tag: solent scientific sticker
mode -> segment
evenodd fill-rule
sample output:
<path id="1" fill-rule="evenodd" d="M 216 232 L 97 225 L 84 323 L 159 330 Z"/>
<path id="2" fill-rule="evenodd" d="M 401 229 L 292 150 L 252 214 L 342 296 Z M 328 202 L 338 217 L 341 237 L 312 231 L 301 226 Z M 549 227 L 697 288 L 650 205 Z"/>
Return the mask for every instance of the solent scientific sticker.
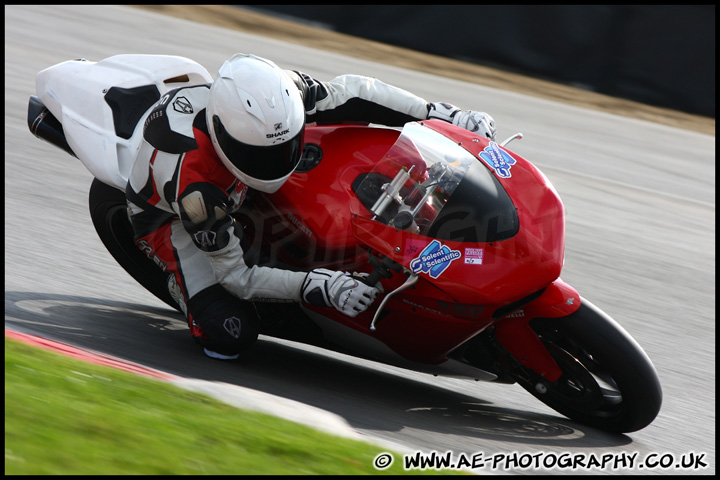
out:
<path id="1" fill-rule="evenodd" d="M 411 271 L 416 274 L 422 273 L 427 273 L 434 279 L 439 277 L 448 267 L 453 261 L 461 258 L 461 252 L 457 250 L 452 250 L 437 240 L 434 240 L 422 250 L 418 257 L 412 260 L 410 264 Z"/>
<path id="2" fill-rule="evenodd" d="M 512 165 L 516 164 L 516 160 L 506 152 L 499 148 L 499 146 L 494 142 L 490 142 L 488 146 L 479 154 L 480 159 L 484 161 L 487 165 L 493 169 L 499 177 L 505 178 L 509 178 L 512 176 L 510 170 Z"/>

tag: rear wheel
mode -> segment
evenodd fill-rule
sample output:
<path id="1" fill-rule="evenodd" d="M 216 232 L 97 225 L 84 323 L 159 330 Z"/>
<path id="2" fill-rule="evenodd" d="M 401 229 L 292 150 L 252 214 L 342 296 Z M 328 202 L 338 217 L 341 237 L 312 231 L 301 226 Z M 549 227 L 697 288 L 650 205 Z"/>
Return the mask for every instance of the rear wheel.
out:
<path id="1" fill-rule="evenodd" d="M 564 373 L 555 382 L 549 382 L 532 370 L 519 366 L 511 374 L 520 385 L 551 408 L 574 420 L 603 430 L 622 433 L 637 431 L 649 425 L 658 414 L 662 401 L 662 392 L 656 370 L 644 351 L 624 329 L 599 309 L 584 299 L 579 309 L 571 315 L 559 318 L 533 319 L 530 324 Z"/>
<path id="2" fill-rule="evenodd" d="M 176 303 L 172 298 L 168 289 L 168 276 L 135 245 L 133 229 L 128 218 L 125 193 L 98 180 L 94 179 L 90 189 L 89 198 L 90 214 L 97 233 L 106 248 L 120 266 L 148 291 L 173 308 L 180 311 Z"/>

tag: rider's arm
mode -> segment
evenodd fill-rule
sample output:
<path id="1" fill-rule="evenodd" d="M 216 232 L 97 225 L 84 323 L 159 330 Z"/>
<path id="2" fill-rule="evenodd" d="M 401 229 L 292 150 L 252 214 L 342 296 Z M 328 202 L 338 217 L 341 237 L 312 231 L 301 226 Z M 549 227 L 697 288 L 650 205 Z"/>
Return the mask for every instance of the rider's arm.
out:
<path id="1" fill-rule="evenodd" d="M 257 300 L 264 299 L 295 301 L 301 301 L 301 287 L 307 276 L 307 272 L 296 272 L 274 268 L 257 266 L 249 266 L 245 263 L 243 250 L 240 246 L 239 237 L 233 233 L 237 225 L 228 227 L 230 241 L 226 247 L 214 252 L 207 252 L 217 278 L 221 285 L 229 291 L 240 298 Z"/>
<path id="2" fill-rule="evenodd" d="M 427 119 L 429 104 L 423 99 L 402 89 L 387 84 L 374 78 L 358 75 L 342 75 L 328 82 L 320 82 L 305 74 L 295 71 L 287 73 L 293 78 L 300 91 L 304 101 L 308 122 L 326 123 L 348 121 L 375 123 L 393 126 L 400 126 L 410 121 Z"/>
<path id="3" fill-rule="evenodd" d="M 218 282 L 229 291 L 240 298 L 247 299 L 267 299 L 300 301 L 301 288 L 307 272 L 295 272 L 272 268 L 248 265 L 244 258 L 244 251 L 240 244 L 242 229 L 232 217 L 226 213 L 228 198 L 222 189 L 209 183 L 199 182 L 187 187 L 178 199 L 178 212 L 186 230 L 190 235 L 195 245 L 209 257 Z"/>
<path id="4" fill-rule="evenodd" d="M 299 272 L 259 266 L 250 266 L 246 263 L 240 241 L 241 229 L 236 220 L 226 213 L 225 195 L 221 189 L 211 184 L 202 182 L 190 185 L 179 198 L 178 209 L 183 224 L 196 246 L 208 256 L 218 282 L 227 290 L 240 298 L 251 300 L 273 300 L 302 301 L 316 306 L 333 307 L 347 315 L 353 317 L 367 309 L 379 292 L 377 288 L 366 285 L 350 275 L 325 269 L 316 269 L 310 272 Z"/>
<path id="5" fill-rule="evenodd" d="M 487 137 L 493 140 L 495 136 L 495 127 L 493 117 L 483 112 L 464 110 L 444 102 L 429 103 L 420 97 L 400 88 L 385 83 L 374 78 L 358 75 L 342 75 L 328 82 L 320 82 L 301 72 L 287 71 L 298 87 L 304 100 L 308 123 L 324 123 L 361 122 L 382 124 L 390 126 L 401 126 L 408 122 L 429 119 L 440 119 Z"/>

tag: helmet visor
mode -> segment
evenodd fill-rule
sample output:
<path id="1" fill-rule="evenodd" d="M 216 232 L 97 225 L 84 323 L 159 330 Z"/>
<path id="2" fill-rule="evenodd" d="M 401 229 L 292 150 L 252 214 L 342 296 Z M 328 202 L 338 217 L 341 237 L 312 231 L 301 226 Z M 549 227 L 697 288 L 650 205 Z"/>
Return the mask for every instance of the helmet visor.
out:
<path id="1" fill-rule="evenodd" d="M 263 146 L 250 145 L 236 140 L 227 132 L 218 116 L 213 116 L 213 127 L 218 144 L 229 161 L 239 170 L 245 174 L 256 179 L 269 181 L 282 178 L 294 171 L 300 160 L 304 142 L 304 125 L 296 136 L 277 145 Z"/>

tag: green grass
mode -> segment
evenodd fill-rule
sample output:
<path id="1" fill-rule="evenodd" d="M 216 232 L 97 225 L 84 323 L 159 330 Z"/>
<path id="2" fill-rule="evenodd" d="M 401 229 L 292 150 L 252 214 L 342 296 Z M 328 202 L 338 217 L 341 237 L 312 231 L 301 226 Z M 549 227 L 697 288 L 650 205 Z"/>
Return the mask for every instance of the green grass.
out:
<path id="1" fill-rule="evenodd" d="M 375 470 L 372 460 L 385 449 L 370 444 L 337 437 L 268 415 L 237 409 L 202 394 L 186 391 L 164 382 L 77 360 L 5 338 L 5 474 L 90 475 L 94 474 L 135 475 L 185 474 L 228 475 L 320 474 L 335 475 L 444 473 L 435 471 L 403 471 L 402 456 L 398 454 L 390 469 Z"/>

